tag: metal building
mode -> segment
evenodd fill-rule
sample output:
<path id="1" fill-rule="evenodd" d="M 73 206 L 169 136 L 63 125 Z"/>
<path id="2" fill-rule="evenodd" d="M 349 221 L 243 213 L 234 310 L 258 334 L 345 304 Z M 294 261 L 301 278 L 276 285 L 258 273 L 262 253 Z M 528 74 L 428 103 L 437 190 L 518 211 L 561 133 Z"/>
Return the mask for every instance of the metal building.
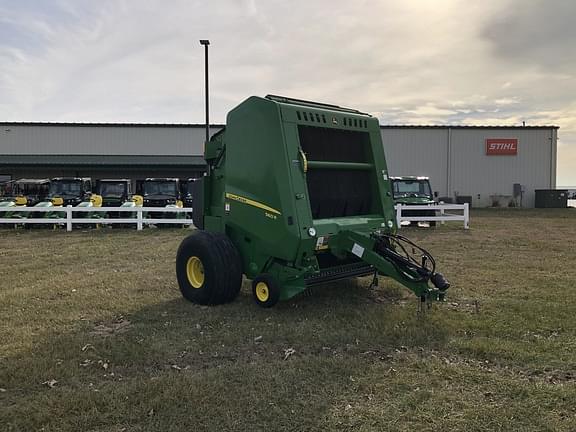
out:
<path id="1" fill-rule="evenodd" d="M 0 176 L 16 178 L 29 177 L 86 176 L 94 178 L 116 178 L 120 177 L 138 179 L 148 177 L 196 177 L 202 174 L 205 164 L 202 156 L 205 132 L 204 125 L 170 124 L 124 124 L 72 123 L 0 123 Z M 218 131 L 222 126 L 211 128 L 211 133 Z"/>
<path id="2" fill-rule="evenodd" d="M 391 175 L 420 175 L 429 177 L 433 188 L 440 196 L 470 201 L 473 207 L 508 206 L 534 207 L 536 189 L 554 189 L 556 185 L 557 141 L 558 126 L 529 126 L 507 127 L 485 126 L 382 126 L 381 132 L 389 168 Z"/>
<path id="3" fill-rule="evenodd" d="M 448 126 L 382 126 L 381 131 L 390 175 L 418 175 L 430 177 L 432 187 L 441 197 L 470 202 L 475 207 L 520 205 L 527 207 L 534 207 L 536 189 L 554 189 L 556 185 L 556 170 L 557 126 L 504 127 Z M 0 122 L 0 179 L 34 178 L 64 176 L 88 176 L 94 178 L 196 177 L 202 174 L 205 165 L 203 160 L 204 124 L 110 124 L 76 123 L 22 123 Z M 223 125 L 212 125 L 211 133 L 218 131 Z"/>

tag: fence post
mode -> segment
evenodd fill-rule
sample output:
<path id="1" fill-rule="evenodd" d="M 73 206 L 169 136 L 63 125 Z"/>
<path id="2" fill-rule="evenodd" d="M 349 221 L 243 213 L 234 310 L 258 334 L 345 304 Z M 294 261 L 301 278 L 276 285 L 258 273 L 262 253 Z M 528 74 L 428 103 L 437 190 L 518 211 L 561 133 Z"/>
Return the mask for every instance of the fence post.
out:
<path id="1" fill-rule="evenodd" d="M 469 229 L 469 205 L 468 203 L 464 203 L 464 227 L 465 229 Z"/>
<path id="2" fill-rule="evenodd" d="M 142 215 L 142 210 L 138 210 L 137 213 L 137 230 L 140 231 L 142 230 L 143 226 L 142 218 L 143 214 Z"/>
<path id="3" fill-rule="evenodd" d="M 396 204 L 395 206 L 396 212 L 396 216 L 397 226 L 399 230 L 401 227 L 401 218 L 402 208 L 402 204 Z"/>
<path id="4" fill-rule="evenodd" d="M 445 211 L 443 207 L 440 210 L 440 216 L 443 217 L 445 216 Z M 444 225 L 445 223 L 445 221 L 443 220 L 441 220 L 441 225 Z M 442 205 L 445 203 L 442 201 L 438 204 Z"/>
<path id="5" fill-rule="evenodd" d="M 72 230 L 72 205 L 67 205 L 66 208 L 66 228 L 67 232 L 71 232 Z"/>

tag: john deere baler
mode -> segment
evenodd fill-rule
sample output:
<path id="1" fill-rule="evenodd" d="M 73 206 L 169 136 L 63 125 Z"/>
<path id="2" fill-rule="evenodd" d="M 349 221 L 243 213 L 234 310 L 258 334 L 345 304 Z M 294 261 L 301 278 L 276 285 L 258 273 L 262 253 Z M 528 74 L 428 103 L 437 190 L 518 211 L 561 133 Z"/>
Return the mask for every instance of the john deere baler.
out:
<path id="1" fill-rule="evenodd" d="M 259 305 L 267 307 L 305 291 L 310 286 L 346 278 L 378 274 L 390 277 L 405 285 L 424 301 L 442 299 L 449 284 L 436 270 L 433 256 L 407 239 L 397 235 L 394 206 L 378 120 L 365 113 L 336 106 L 276 96 L 249 97 L 228 114 L 226 127 L 212 137 L 205 147 L 205 158 L 208 166 L 206 175 L 194 183 L 193 220 L 198 229 L 181 243 L 177 255 L 177 277 L 182 294 L 191 301 L 202 304 L 218 304 L 233 300 L 239 292 L 243 274 L 252 281 L 254 298 Z"/>

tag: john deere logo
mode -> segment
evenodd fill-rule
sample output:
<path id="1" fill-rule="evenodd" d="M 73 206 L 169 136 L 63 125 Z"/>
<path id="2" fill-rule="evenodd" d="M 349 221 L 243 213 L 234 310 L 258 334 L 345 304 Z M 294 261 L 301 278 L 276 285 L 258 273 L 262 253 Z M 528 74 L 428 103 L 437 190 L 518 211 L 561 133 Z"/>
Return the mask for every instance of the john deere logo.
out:
<path id="1" fill-rule="evenodd" d="M 336 125 L 337 123 L 338 125 L 338 122 L 337 118 L 333 117 L 332 119 L 332 123 Z"/>

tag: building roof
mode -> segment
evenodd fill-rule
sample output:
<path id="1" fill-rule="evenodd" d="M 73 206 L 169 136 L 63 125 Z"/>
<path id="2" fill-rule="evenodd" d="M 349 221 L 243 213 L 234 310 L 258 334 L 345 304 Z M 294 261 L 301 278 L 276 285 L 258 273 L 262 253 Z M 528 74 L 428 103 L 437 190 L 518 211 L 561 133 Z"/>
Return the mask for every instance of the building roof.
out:
<path id="1" fill-rule="evenodd" d="M 59 126 L 82 127 L 140 127 L 163 128 L 205 128 L 205 124 L 169 123 L 108 123 L 96 122 L 92 123 L 90 122 L 0 122 L 0 127 L 15 126 Z M 211 124 L 210 127 L 215 128 L 220 128 L 226 126 L 223 124 Z"/>
<path id="2" fill-rule="evenodd" d="M 31 165 L 40 166 L 108 166 L 120 166 L 124 167 L 131 166 L 136 166 L 169 167 L 180 166 L 184 167 L 191 166 L 205 166 L 205 162 L 202 156 L 153 155 L 0 155 L 0 166 L 27 166 Z"/>
<path id="3" fill-rule="evenodd" d="M 380 128 L 383 129 L 559 129 L 560 127 L 556 125 L 524 125 L 526 126 L 518 125 L 449 125 L 381 125 Z"/>
<path id="4" fill-rule="evenodd" d="M 162 128 L 205 128 L 205 124 L 191 123 L 100 123 L 80 122 L 76 123 L 72 122 L 0 122 L 0 127 L 15 126 L 59 126 L 82 127 L 139 127 Z M 381 125 L 381 129 L 476 129 L 559 129 L 558 125 L 528 125 L 524 126 L 520 125 Z M 226 124 L 211 124 L 210 128 L 224 128 Z"/>

